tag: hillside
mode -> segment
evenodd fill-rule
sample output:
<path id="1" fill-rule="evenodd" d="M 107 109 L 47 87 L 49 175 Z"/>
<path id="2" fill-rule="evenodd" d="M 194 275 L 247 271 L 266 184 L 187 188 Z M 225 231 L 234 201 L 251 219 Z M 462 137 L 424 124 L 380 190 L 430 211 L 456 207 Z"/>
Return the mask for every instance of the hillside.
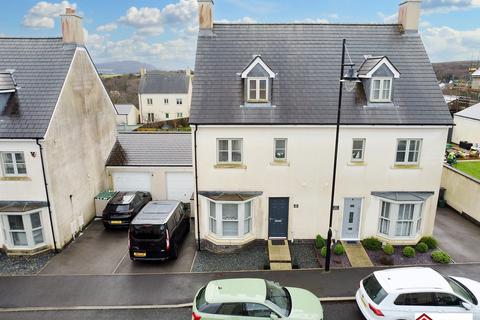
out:
<path id="1" fill-rule="evenodd" d="M 111 99 L 114 104 L 122 104 L 129 103 L 133 104 L 138 107 L 138 87 L 140 79 L 139 75 L 128 74 L 130 75 L 108 76 L 103 76 L 102 80 L 107 91 Z"/>
<path id="2" fill-rule="evenodd" d="M 447 82 L 453 79 L 460 80 L 469 80 L 469 68 L 474 65 L 478 63 L 471 61 L 450 61 L 452 62 L 433 63 L 433 67 L 435 71 L 438 80 L 440 81 Z"/>
<path id="3" fill-rule="evenodd" d="M 145 63 L 136 61 L 130 61 L 118 61 L 101 63 L 97 63 L 96 66 L 100 74 L 132 74 L 139 73 L 140 68 L 145 68 L 148 70 L 154 70 L 158 68 L 150 64 Z"/>

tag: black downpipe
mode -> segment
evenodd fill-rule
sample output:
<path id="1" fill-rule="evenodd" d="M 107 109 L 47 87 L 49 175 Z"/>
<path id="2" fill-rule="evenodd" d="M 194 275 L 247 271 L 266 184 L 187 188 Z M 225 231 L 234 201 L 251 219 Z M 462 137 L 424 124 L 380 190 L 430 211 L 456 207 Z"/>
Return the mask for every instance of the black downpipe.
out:
<path id="1" fill-rule="evenodd" d="M 43 148 L 41 144 L 39 143 L 39 139 L 36 139 L 36 143 L 39 147 L 40 151 L 40 156 L 42 168 L 44 183 L 46 195 L 48 209 L 49 213 L 49 217 L 54 247 L 54 252 L 58 254 L 58 249 L 56 244 L 56 240 L 53 223 L 52 213 L 51 206 L 48 189 L 48 185 L 45 170 L 43 155 Z"/>
<path id="2" fill-rule="evenodd" d="M 343 89 L 343 83 L 345 60 L 345 49 L 346 41 L 347 40 L 343 39 L 342 46 L 342 57 L 340 77 L 339 93 L 336 125 L 335 148 L 334 154 L 333 173 L 332 185 L 331 196 L 330 211 L 329 220 L 329 228 L 327 237 L 326 250 L 325 271 L 329 271 L 330 269 L 331 252 L 332 232 L 332 228 L 333 212 L 335 193 L 336 173 L 337 165 L 339 134 L 341 114 L 342 95 Z"/>
<path id="3" fill-rule="evenodd" d="M 194 155 L 195 177 L 195 191 L 196 213 L 197 235 L 197 251 L 201 251 L 200 230 L 200 222 L 199 212 L 198 183 L 198 179 L 197 158 L 197 135 L 198 125 L 195 125 L 193 144 L 194 142 Z"/>

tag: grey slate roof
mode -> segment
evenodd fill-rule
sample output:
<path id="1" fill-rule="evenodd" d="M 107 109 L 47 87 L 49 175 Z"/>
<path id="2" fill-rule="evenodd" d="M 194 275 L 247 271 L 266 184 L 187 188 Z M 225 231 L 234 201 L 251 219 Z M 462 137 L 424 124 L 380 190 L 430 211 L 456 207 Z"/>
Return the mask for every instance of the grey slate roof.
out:
<path id="1" fill-rule="evenodd" d="M 132 109 L 133 108 L 135 108 L 136 107 L 132 104 L 114 104 L 114 107 L 118 115 L 128 115 Z"/>
<path id="2" fill-rule="evenodd" d="M 361 100 L 356 98 L 357 92 L 343 93 L 341 123 L 354 125 L 369 124 L 422 124 L 449 125 L 453 123 L 419 34 L 401 34 L 398 25 L 349 25 L 327 24 L 214 24 L 213 36 L 200 35 L 198 39 L 190 123 L 198 124 L 335 124 L 338 99 L 338 83 L 341 59 L 342 39 L 346 38 L 349 53 L 357 69 L 364 62 L 364 55 L 387 56 L 401 74 L 400 79 L 395 79 L 394 106 L 374 107 L 365 108 Z M 259 54 L 278 76 L 273 80 L 272 97 L 273 108 L 240 108 L 244 101 L 243 84 L 238 74 L 251 62 L 253 56 Z"/>
<path id="3" fill-rule="evenodd" d="M 76 47 L 72 45 L 64 45 L 61 38 L 0 38 L 0 70 L 15 69 L 14 76 L 18 86 L 18 96 L 19 110 L 15 115 L 0 115 L 0 138 L 42 138 L 46 132 L 62 87 L 75 52 Z"/>
<path id="4" fill-rule="evenodd" d="M 189 76 L 187 76 L 186 71 L 150 71 L 145 74 L 141 79 L 139 85 L 139 94 L 173 94 L 177 93 L 183 94 L 187 94 L 189 89 Z"/>
<path id="5" fill-rule="evenodd" d="M 7 72 L 0 72 L 0 91 L 7 90 L 14 90 L 15 88 L 15 82 L 11 74 Z"/>
<path id="6" fill-rule="evenodd" d="M 473 120 L 480 120 L 480 103 L 473 105 L 459 112 L 455 113 L 455 116 L 458 116 L 466 118 Z"/>
<path id="7" fill-rule="evenodd" d="M 192 142 L 190 133 L 120 133 L 107 161 L 107 166 L 192 166 Z"/>
<path id="8" fill-rule="evenodd" d="M 434 192 L 404 192 L 398 191 L 400 192 L 372 192 L 371 194 L 379 197 L 394 201 L 424 201 L 428 198 L 434 194 Z"/>

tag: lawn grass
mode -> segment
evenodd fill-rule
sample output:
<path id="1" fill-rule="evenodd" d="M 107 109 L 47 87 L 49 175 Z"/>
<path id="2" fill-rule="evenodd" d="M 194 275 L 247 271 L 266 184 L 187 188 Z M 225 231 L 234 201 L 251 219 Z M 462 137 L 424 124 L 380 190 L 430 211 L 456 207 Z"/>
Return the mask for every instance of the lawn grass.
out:
<path id="1" fill-rule="evenodd" d="M 472 176 L 480 180 L 480 161 L 466 161 L 464 162 L 459 162 L 454 165 L 455 168 L 464 172 L 467 174 Z"/>

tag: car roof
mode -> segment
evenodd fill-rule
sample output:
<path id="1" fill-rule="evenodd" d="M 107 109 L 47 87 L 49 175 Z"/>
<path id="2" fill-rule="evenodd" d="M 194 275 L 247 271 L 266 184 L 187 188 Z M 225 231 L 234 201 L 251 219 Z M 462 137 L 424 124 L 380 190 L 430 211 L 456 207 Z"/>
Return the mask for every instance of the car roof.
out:
<path id="1" fill-rule="evenodd" d="M 261 279 L 245 278 L 241 278 L 237 279 L 231 279 L 210 281 L 206 287 L 205 296 L 205 300 L 210 303 L 246 302 L 264 303 L 266 299 L 266 287 L 265 280 Z"/>
<path id="2" fill-rule="evenodd" d="M 417 291 L 427 291 L 431 290 L 452 292 L 452 289 L 444 277 L 440 273 L 430 268 L 413 267 L 409 268 L 403 268 L 383 270 L 374 272 L 374 274 L 381 286 L 389 293 L 393 293 Z"/>
<path id="3" fill-rule="evenodd" d="M 134 219 L 133 218 L 132 224 L 138 225 L 143 224 L 164 224 L 168 220 L 179 204 L 179 201 L 170 201 L 151 201 L 144 207 L 142 209 Z"/>
<path id="4" fill-rule="evenodd" d="M 109 202 L 110 204 L 119 205 L 123 205 L 130 204 L 136 194 L 136 192 L 117 192 Z"/>

